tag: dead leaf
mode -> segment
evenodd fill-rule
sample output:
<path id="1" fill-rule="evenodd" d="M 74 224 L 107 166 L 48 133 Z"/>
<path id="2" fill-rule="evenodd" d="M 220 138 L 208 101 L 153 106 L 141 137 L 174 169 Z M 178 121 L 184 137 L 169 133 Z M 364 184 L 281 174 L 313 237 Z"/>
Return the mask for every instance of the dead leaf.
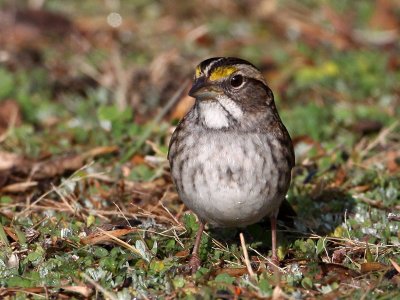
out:
<path id="1" fill-rule="evenodd" d="M 368 273 L 368 272 L 384 270 L 388 269 L 388 266 L 378 262 L 367 262 L 361 264 L 361 272 L 364 273 Z"/>
<path id="2" fill-rule="evenodd" d="M 46 292 L 47 288 L 43 287 L 32 287 L 30 288 L 0 288 L 0 296 L 4 297 L 18 292 L 23 292 L 31 294 L 38 294 Z"/>
<path id="3" fill-rule="evenodd" d="M 137 165 L 144 164 L 145 162 L 144 156 L 143 155 L 135 154 L 131 159 L 132 164 L 136 166 Z M 130 172 L 129 170 L 129 172 L 128 175 Z"/>
<path id="4" fill-rule="evenodd" d="M 16 154 L 7 152 L 0 151 L 0 171 L 7 170 L 8 170 L 21 163 L 22 163 L 23 160 L 24 159 Z"/>
<path id="5" fill-rule="evenodd" d="M 399 170 L 400 165 L 399 165 L 398 161 L 400 161 L 400 152 L 398 151 L 388 151 L 386 154 L 387 163 L 387 167 L 390 172 L 395 173 L 393 172 L 398 172 Z"/>
<path id="6" fill-rule="evenodd" d="M 86 159 L 95 157 L 108 154 L 116 153 L 119 149 L 117 146 L 105 146 L 101 147 L 97 147 L 83 153 L 83 158 Z"/>
<path id="7" fill-rule="evenodd" d="M 4 296 L 11 295 L 15 293 L 37 294 L 48 294 L 51 287 L 31 287 L 29 288 L 0 288 L 0 296 Z M 60 287 L 60 289 L 65 291 L 66 292 L 70 292 L 79 294 L 86 298 L 90 296 L 93 292 L 93 290 L 86 286 L 64 286 Z M 59 298 L 60 294 L 59 295 L 58 293 L 57 298 Z M 67 299 L 65 295 L 63 298 Z"/>
<path id="8" fill-rule="evenodd" d="M 188 257 L 190 254 L 191 253 L 187 250 L 183 250 L 178 252 L 175 254 L 175 257 L 181 258 Z"/>
<path id="9" fill-rule="evenodd" d="M 20 193 L 25 192 L 30 189 L 37 186 L 39 182 L 35 181 L 28 181 L 26 182 L 16 183 L 5 186 L 4 187 L 0 189 L 1 192 L 6 193 Z"/>
<path id="10" fill-rule="evenodd" d="M 6 100 L 0 102 L 0 135 L 7 131 L 9 127 L 15 126 L 19 126 L 21 124 L 21 120 L 22 120 L 20 108 L 18 104 L 15 100 Z"/>
<path id="11" fill-rule="evenodd" d="M 330 283 L 337 280 L 342 281 L 350 280 L 351 279 L 359 276 L 359 273 L 343 265 L 334 263 L 326 263 L 320 262 L 319 265 L 321 269 L 321 274 L 317 275 L 316 278 L 317 280 L 323 278 L 326 283 Z"/>
<path id="12" fill-rule="evenodd" d="M 4 225 L 4 230 L 6 233 L 13 241 L 18 242 L 19 240 L 13 229 L 9 227 L 5 226 Z"/>
<path id="13" fill-rule="evenodd" d="M 112 239 L 108 235 L 111 235 L 115 237 L 119 237 L 136 231 L 136 229 L 130 228 L 128 229 L 119 229 L 111 231 L 105 231 L 107 232 L 108 236 L 102 232 L 96 232 L 92 234 L 85 238 L 81 239 L 81 242 L 86 245 L 90 245 L 108 242 L 112 241 Z"/>
<path id="14" fill-rule="evenodd" d="M 39 180 L 47 178 L 55 177 L 63 174 L 69 171 L 71 172 L 80 169 L 84 164 L 86 160 L 95 157 L 112 153 L 115 153 L 119 148 L 115 146 L 108 146 L 106 147 L 100 147 L 94 148 L 81 154 L 75 154 L 52 158 L 51 159 L 36 163 L 32 166 L 31 171 L 32 179 Z"/>
<path id="15" fill-rule="evenodd" d="M 356 186 L 352 188 L 353 191 L 357 193 L 362 193 L 367 191 L 372 187 L 369 185 L 359 185 L 361 186 Z"/>
<path id="16" fill-rule="evenodd" d="M 67 292 L 71 292 L 79 294 L 86 298 L 90 296 L 93 292 L 93 290 L 87 286 L 64 286 L 60 288 Z"/>
<path id="17" fill-rule="evenodd" d="M 400 267 L 394 260 L 390 259 L 389 260 L 398 273 L 400 274 Z"/>
<path id="18" fill-rule="evenodd" d="M 36 180 L 40 180 L 42 179 L 55 177 L 63 174 L 68 171 L 74 171 L 80 169 L 84 164 L 84 159 L 83 155 L 79 155 L 73 154 L 75 155 L 69 155 L 61 157 L 57 157 L 41 162 L 35 163 L 31 170 L 32 174 L 31 178 Z"/>
<path id="19" fill-rule="evenodd" d="M 227 274 L 233 277 L 239 277 L 243 275 L 248 273 L 247 268 L 245 267 L 241 268 L 223 268 L 215 270 L 214 274 L 215 276 L 223 273 Z"/>
<path id="20" fill-rule="evenodd" d="M 373 14 L 370 20 L 370 26 L 377 29 L 384 30 L 398 30 L 398 20 L 395 13 L 395 9 L 392 1 L 388 0 L 376 0 L 375 3 L 375 7 L 373 10 Z"/>
<path id="21" fill-rule="evenodd" d="M 333 185 L 333 187 L 340 187 L 345 181 L 347 177 L 347 174 L 344 168 L 343 167 L 339 167 L 335 175 L 335 179 Z"/>

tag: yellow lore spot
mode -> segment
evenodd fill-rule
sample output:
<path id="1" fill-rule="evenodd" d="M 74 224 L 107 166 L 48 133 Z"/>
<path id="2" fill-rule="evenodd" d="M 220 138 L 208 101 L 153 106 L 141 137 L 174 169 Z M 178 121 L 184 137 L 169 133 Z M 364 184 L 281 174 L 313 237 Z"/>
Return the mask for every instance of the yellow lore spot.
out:
<path id="1" fill-rule="evenodd" d="M 212 72 L 209 78 L 212 82 L 213 81 L 219 80 L 225 78 L 229 76 L 236 71 L 237 71 L 237 68 L 233 67 L 218 67 Z"/>
<path id="2" fill-rule="evenodd" d="M 195 76 L 196 78 L 200 77 L 201 73 L 201 69 L 200 66 L 197 66 L 195 70 Z"/>

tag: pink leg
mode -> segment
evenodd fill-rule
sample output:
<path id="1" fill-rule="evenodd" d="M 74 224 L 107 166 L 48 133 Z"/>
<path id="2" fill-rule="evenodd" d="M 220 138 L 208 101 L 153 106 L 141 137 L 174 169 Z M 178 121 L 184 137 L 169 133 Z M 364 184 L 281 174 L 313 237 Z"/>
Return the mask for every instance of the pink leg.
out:
<path id="1" fill-rule="evenodd" d="M 276 236 L 277 218 L 274 216 L 270 218 L 271 226 L 272 244 L 272 261 L 275 265 L 279 265 L 279 262 L 277 254 L 277 241 Z"/>
<path id="2" fill-rule="evenodd" d="M 188 267 L 189 269 L 192 273 L 193 274 L 200 268 L 201 262 L 199 256 L 199 251 L 202 234 L 205 226 L 204 223 L 200 222 L 199 224 L 199 228 L 196 234 L 196 237 L 193 249 L 191 258 L 188 264 Z"/>

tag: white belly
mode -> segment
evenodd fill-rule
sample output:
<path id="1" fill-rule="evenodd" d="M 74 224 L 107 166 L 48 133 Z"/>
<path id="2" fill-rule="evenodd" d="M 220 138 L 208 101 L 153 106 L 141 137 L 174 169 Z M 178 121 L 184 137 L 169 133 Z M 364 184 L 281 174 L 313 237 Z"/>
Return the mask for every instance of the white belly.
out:
<path id="1" fill-rule="evenodd" d="M 278 195 L 277 188 L 279 176 L 271 155 L 270 150 L 266 143 L 262 143 L 260 137 L 256 134 L 252 134 L 252 142 L 243 143 L 243 139 L 249 139 L 250 133 L 246 136 L 228 133 L 218 132 L 215 134 L 207 137 L 193 134 L 187 137 L 187 143 L 193 147 L 193 152 L 189 159 L 183 159 L 174 166 L 172 174 L 175 181 L 182 179 L 182 184 L 178 190 L 181 198 L 188 207 L 197 214 L 199 218 L 213 225 L 230 227 L 235 226 L 243 226 L 257 222 L 266 215 L 276 214 L 283 199 L 283 195 Z"/>

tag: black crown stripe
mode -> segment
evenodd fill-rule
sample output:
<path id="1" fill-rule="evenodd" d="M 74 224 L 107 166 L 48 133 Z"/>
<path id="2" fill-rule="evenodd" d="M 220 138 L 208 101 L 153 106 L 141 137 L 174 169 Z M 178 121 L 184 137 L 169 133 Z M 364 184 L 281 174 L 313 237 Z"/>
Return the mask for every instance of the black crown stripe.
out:
<path id="1" fill-rule="evenodd" d="M 212 65 L 210 69 L 208 71 L 208 75 L 212 73 L 212 71 L 219 67 L 236 65 L 240 64 L 249 65 L 257 69 L 259 69 L 253 65 L 253 64 L 243 59 L 232 57 L 215 57 L 204 60 L 200 63 L 200 67 L 202 71 L 206 70 L 208 66 Z"/>

